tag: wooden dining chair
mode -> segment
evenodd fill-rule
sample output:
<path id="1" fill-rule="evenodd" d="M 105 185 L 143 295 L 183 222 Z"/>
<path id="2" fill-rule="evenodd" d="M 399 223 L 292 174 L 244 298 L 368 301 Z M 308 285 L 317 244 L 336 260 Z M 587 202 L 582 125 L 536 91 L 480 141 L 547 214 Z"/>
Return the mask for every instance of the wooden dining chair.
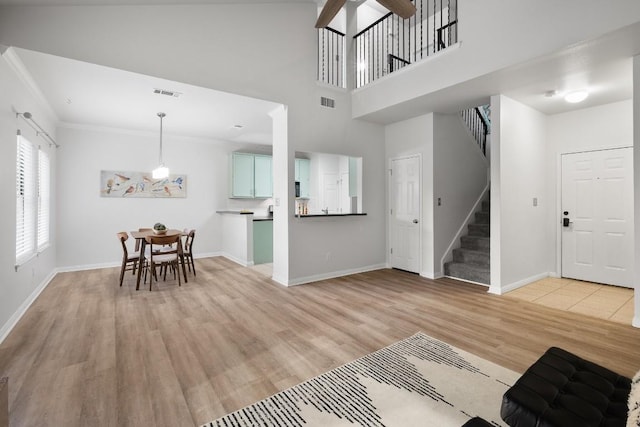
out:
<path id="1" fill-rule="evenodd" d="M 138 251 L 140 250 L 140 244 L 141 244 L 140 240 L 136 239 L 135 250 Z M 149 231 L 153 231 L 153 229 L 151 228 L 139 228 L 138 231 L 140 232 Z"/>
<path id="2" fill-rule="evenodd" d="M 184 232 L 186 234 L 186 238 L 183 250 L 183 255 L 188 268 L 191 273 L 192 268 L 194 276 L 196 276 L 196 273 L 194 261 L 192 249 L 195 235 L 195 229 L 189 230 L 185 229 Z"/>
<path id="3" fill-rule="evenodd" d="M 128 240 L 129 236 L 127 232 L 118 232 L 117 235 L 121 243 L 123 251 L 123 255 L 121 267 L 120 278 L 120 286 L 122 286 L 125 271 L 132 271 L 134 275 L 140 259 L 138 250 L 130 253 L 129 253 L 126 242 Z"/>
<path id="4" fill-rule="evenodd" d="M 173 236 L 157 235 L 151 235 L 146 237 L 146 241 L 150 248 L 148 258 L 147 271 L 145 271 L 145 281 L 147 273 L 149 273 L 150 282 L 149 289 L 151 292 L 154 276 L 158 280 L 156 271 L 156 267 L 164 267 L 164 278 L 166 281 L 166 274 L 169 266 L 173 267 L 174 276 L 174 280 L 177 276 L 179 286 L 181 286 L 180 267 L 181 263 L 183 271 L 186 279 L 186 273 L 182 259 L 182 253 L 181 236 L 178 234 Z M 163 247 L 161 252 L 155 249 Z"/>

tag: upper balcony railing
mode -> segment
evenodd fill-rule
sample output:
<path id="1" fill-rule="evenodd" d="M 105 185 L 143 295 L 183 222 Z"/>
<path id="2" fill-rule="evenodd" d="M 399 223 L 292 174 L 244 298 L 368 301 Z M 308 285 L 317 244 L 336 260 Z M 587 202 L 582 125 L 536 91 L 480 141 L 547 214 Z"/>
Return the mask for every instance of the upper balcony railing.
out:
<path id="1" fill-rule="evenodd" d="M 355 87 L 361 87 L 381 77 L 420 60 L 441 50 L 457 42 L 457 0 L 415 0 L 417 10 L 415 15 L 408 19 L 403 19 L 391 13 L 384 16 L 354 36 L 356 57 L 356 66 Z"/>
<path id="2" fill-rule="evenodd" d="M 329 27 L 318 29 L 318 71 L 317 80 L 324 83 L 342 88 L 346 87 L 345 76 L 345 63 L 344 58 L 345 44 L 344 40 L 345 34 Z"/>

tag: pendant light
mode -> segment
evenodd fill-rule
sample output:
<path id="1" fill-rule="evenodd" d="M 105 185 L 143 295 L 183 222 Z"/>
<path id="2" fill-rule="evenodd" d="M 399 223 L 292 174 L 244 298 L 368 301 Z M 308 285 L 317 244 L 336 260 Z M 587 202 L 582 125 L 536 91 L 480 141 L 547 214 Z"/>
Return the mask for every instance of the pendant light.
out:
<path id="1" fill-rule="evenodd" d="M 167 115 L 163 112 L 156 113 L 160 119 L 160 134 L 159 157 L 159 166 L 151 172 L 154 179 L 161 179 L 169 177 L 169 169 L 165 166 L 163 162 L 162 141 L 162 124 L 163 118 Z"/>

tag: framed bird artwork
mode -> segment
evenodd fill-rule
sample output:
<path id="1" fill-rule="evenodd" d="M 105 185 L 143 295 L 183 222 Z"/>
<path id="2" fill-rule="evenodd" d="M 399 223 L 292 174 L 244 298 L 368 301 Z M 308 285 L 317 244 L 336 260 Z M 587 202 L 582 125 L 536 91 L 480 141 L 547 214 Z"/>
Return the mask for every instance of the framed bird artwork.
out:
<path id="1" fill-rule="evenodd" d="M 101 171 L 100 194 L 103 197 L 107 197 L 126 198 L 130 197 L 151 198 L 186 198 L 186 175 L 180 174 L 174 174 L 170 175 L 166 178 L 158 179 L 153 178 L 151 172 L 111 171 L 105 171 Z"/>

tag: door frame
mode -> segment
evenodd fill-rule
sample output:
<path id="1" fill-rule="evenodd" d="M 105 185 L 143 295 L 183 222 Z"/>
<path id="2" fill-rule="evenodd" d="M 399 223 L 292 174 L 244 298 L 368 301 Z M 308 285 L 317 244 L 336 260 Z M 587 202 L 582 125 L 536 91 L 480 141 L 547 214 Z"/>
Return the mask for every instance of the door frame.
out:
<path id="1" fill-rule="evenodd" d="M 562 216 L 561 212 L 562 202 L 562 155 L 611 150 L 629 148 L 633 148 L 633 144 L 630 145 L 626 144 L 624 145 L 616 145 L 596 147 L 559 152 L 557 153 L 556 162 L 556 210 L 554 218 L 555 218 L 556 229 L 556 271 L 554 276 L 559 278 L 563 277 L 562 274 Z M 634 218 L 634 227 L 636 226 Z"/>
<path id="2" fill-rule="evenodd" d="M 419 253 L 418 256 L 418 274 L 423 276 L 423 201 L 423 161 L 421 152 L 388 158 L 387 178 L 386 182 L 388 199 L 387 198 L 386 218 L 387 232 L 386 253 L 387 267 L 392 269 L 391 262 L 391 256 L 390 252 L 391 246 L 391 209 L 393 198 L 392 174 L 391 174 L 393 162 L 399 160 L 404 160 L 413 158 L 417 158 L 419 166 L 419 182 L 420 186 L 418 194 L 419 213 L 418 214 L 420 232 L 418 242 Z"/>

